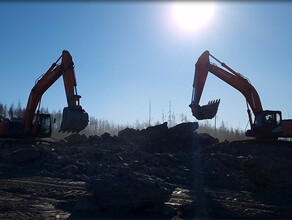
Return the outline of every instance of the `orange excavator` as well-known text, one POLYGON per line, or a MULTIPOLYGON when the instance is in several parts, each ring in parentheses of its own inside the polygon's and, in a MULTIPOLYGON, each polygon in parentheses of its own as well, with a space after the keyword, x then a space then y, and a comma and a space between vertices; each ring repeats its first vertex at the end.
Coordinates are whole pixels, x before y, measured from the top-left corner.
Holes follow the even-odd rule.
POLYGON ((290 119, 283 120, 281 111, 263 110, 260 98, 255 88, 251 84, 248 79, 239 73, 236 72, 224 63, 220 61, 209 53, 209 51, 205 51, 199 58, 195 66, 195 71, 192 97, 190 107, 194 116, 199 120, 207 119, 211 119, 216 115, 220 101, 220 99, 211 101, 206 105, 200 106, 199 104, 202 93, 208 73, 209 72, 213 74, 242 93, 246 100, 248 117, 251 129, 246 131, 246 136, 250 137, 254 137, 257 139, 277 139, 280 137, 292 137, 292 120, 290 119), (219 62, 224 69, 220 68, 209 60, 210 57, 219 62), (254 121, 252 118, 252 112, 254 116, 254 121), (251 114, 250 107, 252 111, 251 114))
POLYGON ((52 122, 50 114, 41 114, 39 110, 42 96, 51 85, 61 76, 63 76, 64 85, 67 98, 68 107, 63 108, 62 120, 61 124, 60 131, 65 132, 79 132, 87 126, 88 122, 88 114, 84 111, 80 105, 80 100, 81 96, 77 94, 77 85, 74 70, 74 64, 71 56, 68 51, 64 50, 56 62, 51 65, 47 72, 38 78, 34 86, 31 90, 23 117, 21 118, 17 118, 7 119, 0 115, 0 138, 23 138, 30 139, 50 137, 51 135, 52 122), (62 57, 62 61, 59 65, 58 62, 62 57))

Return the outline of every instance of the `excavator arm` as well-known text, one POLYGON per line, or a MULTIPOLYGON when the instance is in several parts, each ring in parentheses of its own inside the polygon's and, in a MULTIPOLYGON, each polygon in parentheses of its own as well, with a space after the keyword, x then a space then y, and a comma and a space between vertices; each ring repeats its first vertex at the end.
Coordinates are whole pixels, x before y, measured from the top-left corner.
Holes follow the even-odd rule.
POLYGON ((76 86, 77 86, 74 70, 74 64, 71 56, 68 51, 64 50, 61 55, 55 63, 54 62, 47 72, 38 79, 35 85, 32 89, 29 96, 26 109, 23 116, 22 125, 24 128, 24 135, 36 135, 39 116, 39 111, 35 112, 37 108, 40 104, 42 96, 51 85, 62 75, 67 99, 68 107, 63 108, 63 116, 60 130, 66 132, 78 132, 82 130, 87 126, 88 122, 88 114, 84 111, 80 105, 79 99, 82 97, 77 94, 76 86), (60 66, 57 64, 60 59, 62 59, 60 66))
MULTIPOLYGON (((191 103, 189 106, 191 109, 193 114, 198 120, 209 119, 213 118, 216 115, 220 101, 220 100, 211 101, 206 105, 200 106, 199 104, 200 100, 208 73, 209 72, 213 74, 242 93, 246 100, 247 105, 250 106, 254 114, 258 112, 263 111, 262 105, 258 94, 256 90, 249 82, 245 77, 238 73, 233 70, 224 63, 221 62, 209 53, 209 51, 205 51, 199 58, 196 64, 193 86, 193 91, 191 103), (210 56, 220 63, 225 69, 223 69, 211 63, 209 59, 210 56)), ((253 126, 250 111, 248 107, 248 114, 251 127, 253 126)))

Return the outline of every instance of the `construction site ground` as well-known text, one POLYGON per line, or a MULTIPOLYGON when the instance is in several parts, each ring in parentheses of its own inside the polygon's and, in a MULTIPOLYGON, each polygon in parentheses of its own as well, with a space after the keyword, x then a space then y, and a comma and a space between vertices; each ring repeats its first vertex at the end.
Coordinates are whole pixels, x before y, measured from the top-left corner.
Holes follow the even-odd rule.
POLYGON ((0 219, 203 219, 244 219, 292 219, 292 143, 285 141, 256 142, 252 141, 234 142, 220 142, 207 134, 196 134, 196 123, 184 123, 168 129, 166 124, 150 127, 143 130, 125 129, 116 136, 105 134, 101 136, 70 135, 64 140, 52 142, 20 143, 2 142, 0 153, 0 219))

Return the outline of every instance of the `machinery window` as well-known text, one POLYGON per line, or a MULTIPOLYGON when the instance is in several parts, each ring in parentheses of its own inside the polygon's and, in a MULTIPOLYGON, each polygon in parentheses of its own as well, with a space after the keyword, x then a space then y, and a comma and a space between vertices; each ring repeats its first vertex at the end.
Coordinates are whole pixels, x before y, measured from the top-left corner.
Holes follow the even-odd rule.
POLYGON ((41 118, 40 116, 40 124, 39 124, 41 132, 46 133, 50 133, 50 131, 51 127, 50 129, 51 124, 50 117, 46 116, 42 116, 41 118))
POLYGON ((265 119, 265 120, 267 123, 271 123, 275 121, 274 116, 274 114, 266 114, 265 119))
POLYGON ((255 118, 255 126, 260 127, 261 127, 262 123, 263 114, 261 113, 257 113, 256 117, 255 118))
POLYGON ((276 113, 276 123, 278 126, 281 122, 281 117, 279 113, 276 113))
POLYGON ((281 117, 280 113, 274 112, 272 113, 267 113, 264 118, 265 122, 268 124, 272 124, 279 125, 281 122, 281 117))

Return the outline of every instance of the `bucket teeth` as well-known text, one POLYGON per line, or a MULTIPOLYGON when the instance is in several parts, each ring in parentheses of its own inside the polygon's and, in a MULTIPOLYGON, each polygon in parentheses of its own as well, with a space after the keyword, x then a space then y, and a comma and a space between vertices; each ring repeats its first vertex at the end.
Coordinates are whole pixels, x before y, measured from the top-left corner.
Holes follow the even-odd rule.
MULTIPOLYGON (((213 100, 209 101, 207 105, 216 104, 218 103, 219 106, 220 99, 215 99, 217 100, 213 100)), ((205 106, 206 106, 206 105, 205 104, 205 106)))

